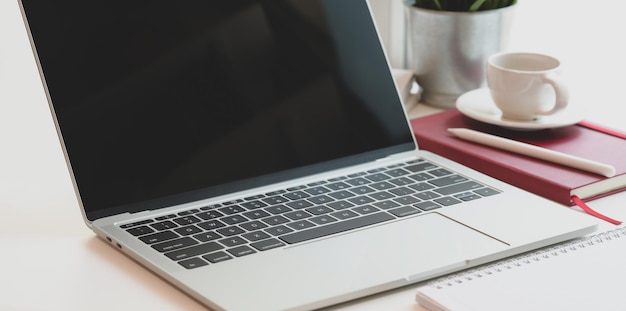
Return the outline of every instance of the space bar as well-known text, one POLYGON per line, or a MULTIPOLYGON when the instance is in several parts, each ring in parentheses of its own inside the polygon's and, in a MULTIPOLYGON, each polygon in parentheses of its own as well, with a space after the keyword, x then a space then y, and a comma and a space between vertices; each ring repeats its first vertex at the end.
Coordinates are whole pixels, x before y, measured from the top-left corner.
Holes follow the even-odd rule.
POLYGON ((280 236, 279 238, 287 243, 292 244, 317 238, 366 226, 394 219, 394 217, 384 212, 380 212, 375 214, 370 214, 362 217, 346 220, 339 222, 306 230, 280 236))

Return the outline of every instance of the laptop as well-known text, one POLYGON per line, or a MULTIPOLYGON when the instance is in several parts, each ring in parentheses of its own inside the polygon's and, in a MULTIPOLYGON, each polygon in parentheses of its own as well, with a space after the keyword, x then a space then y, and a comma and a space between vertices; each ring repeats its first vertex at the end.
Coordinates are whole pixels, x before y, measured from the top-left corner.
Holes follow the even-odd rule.
POLYGON ((20 0, 23 13, 84 219, 98 237, 213 310, 306 310, 333 305, 421 281, 592 232, 597 224, 593 218, 520 190, 417 147, 366 0, 179 1, 138 1, 20 0))

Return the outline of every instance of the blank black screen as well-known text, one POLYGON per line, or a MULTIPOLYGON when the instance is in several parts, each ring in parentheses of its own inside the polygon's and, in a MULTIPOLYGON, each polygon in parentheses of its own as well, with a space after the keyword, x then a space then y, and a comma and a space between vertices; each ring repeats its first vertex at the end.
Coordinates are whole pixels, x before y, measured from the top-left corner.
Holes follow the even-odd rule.
POLYGON ((22 4, 82 203, 90 220, 124 211, 136 211, 205 198, 365 160, 355 155, 366 153, 371 159, 415 147, 365 1, 250 0, 209 1, 119 0, 23 0, 22 4))

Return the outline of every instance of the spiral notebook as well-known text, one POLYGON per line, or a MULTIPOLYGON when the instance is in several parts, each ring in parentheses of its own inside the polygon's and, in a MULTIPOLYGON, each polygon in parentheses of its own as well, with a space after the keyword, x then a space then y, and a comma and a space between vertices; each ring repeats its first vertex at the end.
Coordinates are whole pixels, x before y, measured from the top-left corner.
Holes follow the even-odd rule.
POLYGON ((417 302, 429 310, 473 310, 477 311, 504 310, 514 311, 545 310, 623 310, 626 302, 621 281, 626 272, 626 228, 622 227, 584 238, 542 249, 438 279, 419 288, 416 297, 417 302))

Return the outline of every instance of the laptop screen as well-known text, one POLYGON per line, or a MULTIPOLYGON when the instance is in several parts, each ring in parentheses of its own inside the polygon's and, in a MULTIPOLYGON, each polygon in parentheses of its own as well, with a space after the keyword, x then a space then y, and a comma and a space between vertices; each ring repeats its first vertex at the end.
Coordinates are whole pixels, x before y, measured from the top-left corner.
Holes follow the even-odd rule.
POLYGON ((334 1, 272 0, 201 1, 193 0, 84 1, 80 0, 23 0, 22 5, 85 213, 90 220, 127 211, 139 211, 205 198, 373 159, 415 147, 365 0, 334 1))

